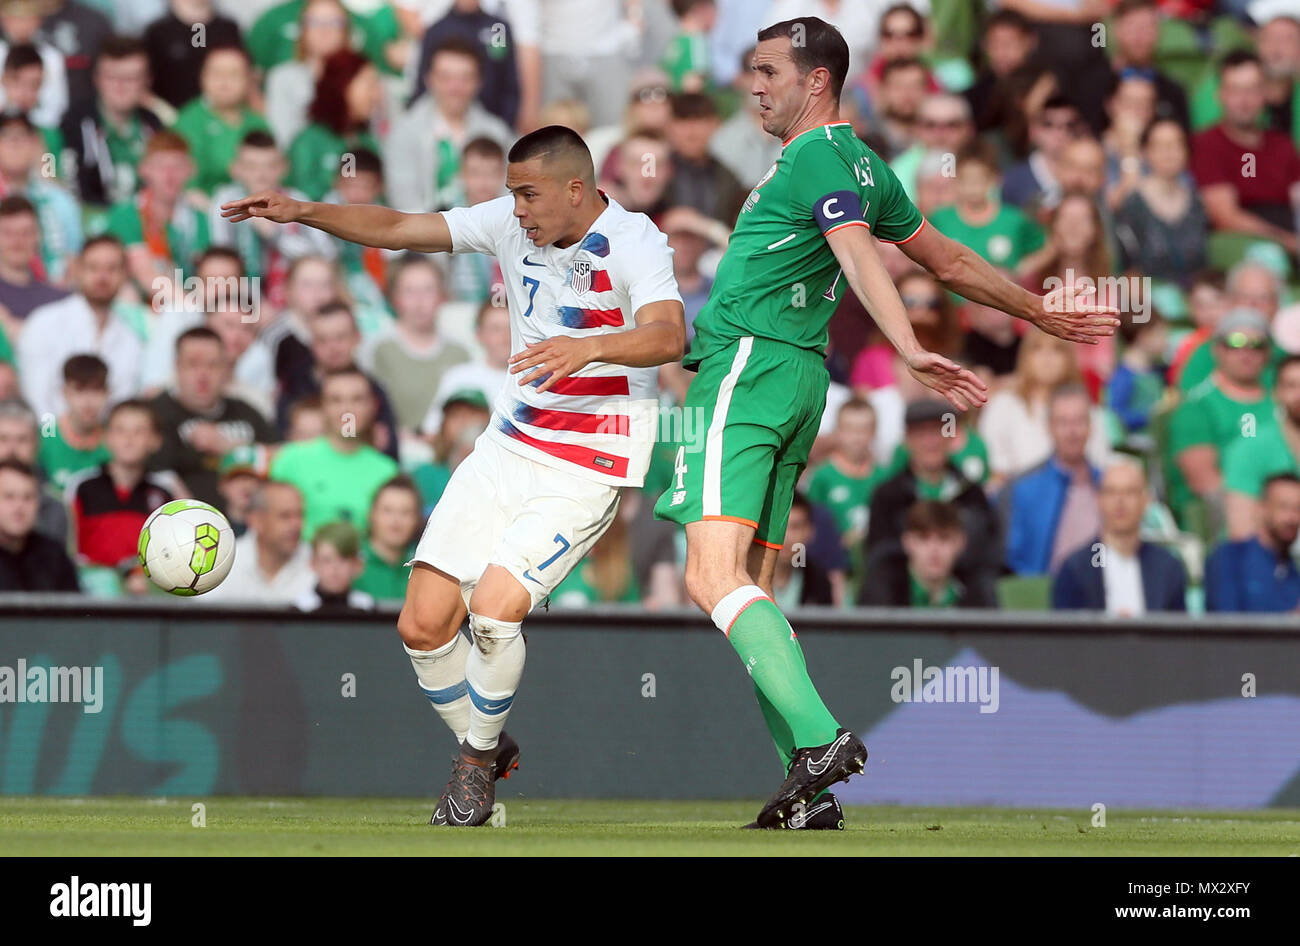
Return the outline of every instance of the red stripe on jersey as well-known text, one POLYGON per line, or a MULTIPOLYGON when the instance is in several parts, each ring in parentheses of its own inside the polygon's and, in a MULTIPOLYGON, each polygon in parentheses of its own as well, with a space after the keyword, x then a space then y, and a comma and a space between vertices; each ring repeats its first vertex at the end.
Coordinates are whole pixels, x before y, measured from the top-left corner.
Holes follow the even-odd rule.
POLYGON ((596 414, 537 408, 520 403, 513 412, 515 420, 533 426, 556 430, 568 430, 586 433, 630 436, 630 420, 627 414, 596 414))
POLYGON ((586 468, 606 473, 613 477, 626 478, 629 461, 627 457, 614 456, 577 445, 539 440, 523 432, 504 418, 499 418, 499 426, 502 432, 513 439, 553 456, 586 468))
POLYGON ((612 291, 612 283, 609 274, 607 270, 592 270, 592 280, 591 291, 596 292, 601 292, 612 291))
POLYGON ((628 376, 600 376, 598 377, 570 377, 559 380, 549 389, 548 393, 576 396, 625 396, 630 394, 628 376))

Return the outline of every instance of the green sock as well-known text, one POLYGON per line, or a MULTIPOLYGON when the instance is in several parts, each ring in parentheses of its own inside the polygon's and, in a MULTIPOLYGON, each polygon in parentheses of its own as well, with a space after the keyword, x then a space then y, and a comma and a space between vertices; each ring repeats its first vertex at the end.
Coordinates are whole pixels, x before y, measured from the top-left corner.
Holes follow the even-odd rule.
POLYGON ((779 713, 763 693, 756 683, 754 689, 755 695, 765 722, 768 728, 781 761, 783 771, 788 770, 795 746, 794 738, 789 727, 779 713))
POLYGON ((771 600, 765 597, 753 601, 731 622, 729 640, 745 664, 757 689, 762 693, 771 709, 785 724, 781 730, 776 730, 766 707, 762 710, 775 739, 784 739, 787 732, 793 740, 793 747, 820 746, 834 741, 840 727, 822 701, 807 672, 801 650, 785 617, 771 600))

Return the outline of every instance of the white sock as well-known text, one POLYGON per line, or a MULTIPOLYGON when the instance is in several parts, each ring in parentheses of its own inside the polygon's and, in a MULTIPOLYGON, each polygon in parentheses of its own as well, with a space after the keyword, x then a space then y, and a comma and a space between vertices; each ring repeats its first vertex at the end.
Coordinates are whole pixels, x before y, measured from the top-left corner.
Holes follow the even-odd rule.
POLYGON ((404 646, 415 670, 420 687, 442 719, 455 735, 458 743, 463 742, 470 725, 470 702, 466 680, 466 662, 472 648, 467 638, 458 631, 450 642, 432 651, 414 650, 404 646))
POLYGON ((464 669, 469 695, 469 729, 466 741, 470 747, 482 751, 495 748, 522 675, 526 649, 521 633, 521 622, 506 622, 470 613, 470 627, 474 642, 464 669))

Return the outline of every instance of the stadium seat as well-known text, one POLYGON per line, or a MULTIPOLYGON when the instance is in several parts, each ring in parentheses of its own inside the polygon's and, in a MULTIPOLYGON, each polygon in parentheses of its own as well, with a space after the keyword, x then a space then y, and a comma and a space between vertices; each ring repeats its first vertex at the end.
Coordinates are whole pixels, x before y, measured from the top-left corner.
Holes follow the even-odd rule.
POLYGON ((998 580, 996 590, 1000 607, 1009 610, 1050 610, 1051 576, 1041 576, 1007 576, 998 580))
POLYGON ((1290 260, 1284 249, 1273 241, 1247 234, 1228 231, 1214 231, 1209 236, 1207 248, 1208 266, 1226 271, 1248 257, 1275 267, 1283 267, 1283 278, 1289 278, 1291 274, 1290 260))

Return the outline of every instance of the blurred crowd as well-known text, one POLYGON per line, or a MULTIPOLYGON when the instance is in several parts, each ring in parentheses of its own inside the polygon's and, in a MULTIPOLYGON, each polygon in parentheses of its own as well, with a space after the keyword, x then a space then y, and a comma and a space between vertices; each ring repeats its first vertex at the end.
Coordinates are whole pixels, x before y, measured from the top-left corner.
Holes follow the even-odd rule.
MULTIPOLYGON (((689 325, 705 303, 739 208, 782 149, 760 126, 748 72, 756 31, 778 20, 815 14, 839 27, 852 51, 841 112, 890 165, 929 221, 1035 292, 1086 279, 1122 314, 1117 337, 1078 347, 950 294, 892 245, 878 245, 922 345, 974 367, 991 387, 983 409, 960 417, 913 379, 851 293, 831 321, 827 409, 777 566, 776 595, 781 605, 1080 608, 1132 615, 1158 611, 1294 611, 1300 608, 1300 279, 1300 0, 0 0, 0 590, 76 590, 102 598, 150 592, 136 561, 136 537, 147 513, 170 498, 195 497, 220 507, 239 534, 235 571, 208 599, 348 611, 402 598, 411 547, 452 472, 472 448, 506 375, 511 331, 494 259, 394 253, 347 244, 304 226, 223 220, 222 202, 277 187, 298 198, 430 212, 502 195, 508 150, 516 135, 551 122, 571 126, 590 144, 602 189, 667 232, 689 325)), ((652 609, 682 604, 683 535, 651 515, 681 446, 700 449, 703 432, 677 409, 692 375, 673 364, 661 370, 663 424, 645 488, 626 492, 616 523, 551 598, 557 606, 636 602, 652 609)))

